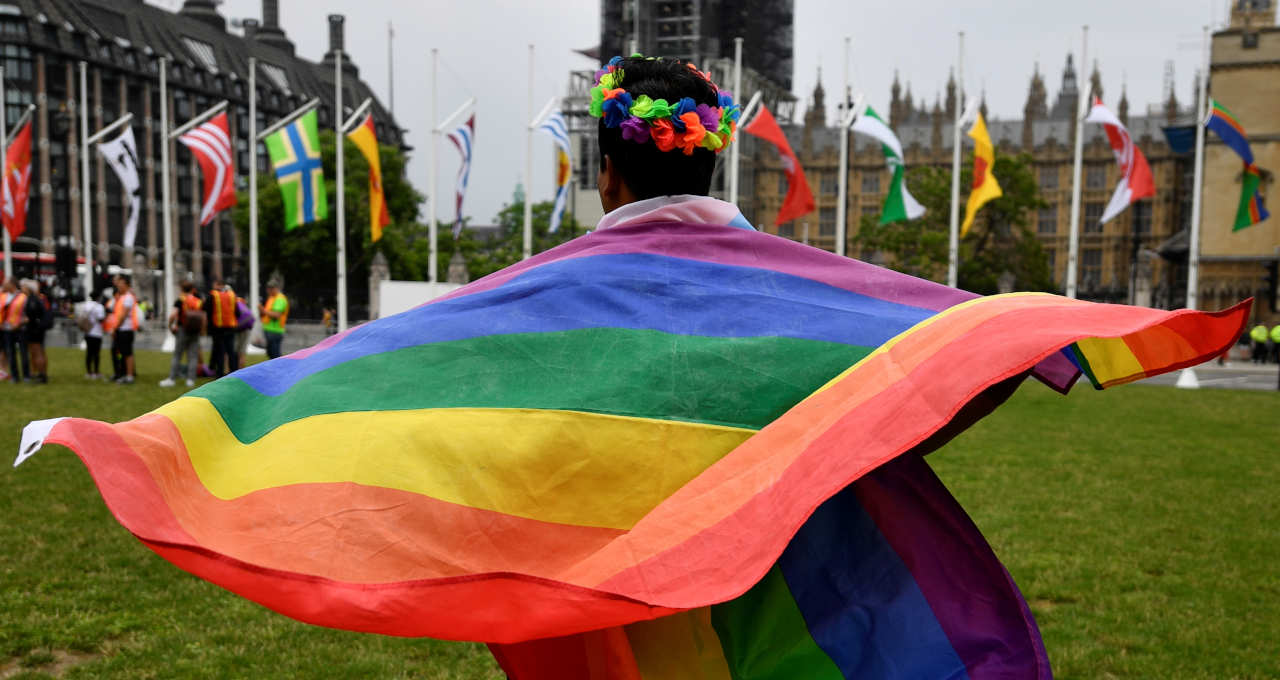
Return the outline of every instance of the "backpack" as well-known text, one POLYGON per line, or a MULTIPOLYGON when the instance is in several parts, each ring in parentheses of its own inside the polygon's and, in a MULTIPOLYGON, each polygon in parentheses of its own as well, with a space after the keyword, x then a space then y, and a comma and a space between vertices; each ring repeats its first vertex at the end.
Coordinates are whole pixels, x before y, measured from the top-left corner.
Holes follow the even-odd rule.
POLYGON ((184 333, 188 335, 199 335, 204 328, 206 316, 204 311, 199 309, 187 309, 183 311, 181 327, 184 333))
POLYGON ((75 321, 77 328, 83 333, 88 333, 93 326, 93 323, 89 317, 89 310, 87 306, 76 314, 75 321))
POLYGON ((236 309, 237 327, 238 332, 252 329, 255 323, 255 318, 247 303, 241 299, 237 299, 236 309))

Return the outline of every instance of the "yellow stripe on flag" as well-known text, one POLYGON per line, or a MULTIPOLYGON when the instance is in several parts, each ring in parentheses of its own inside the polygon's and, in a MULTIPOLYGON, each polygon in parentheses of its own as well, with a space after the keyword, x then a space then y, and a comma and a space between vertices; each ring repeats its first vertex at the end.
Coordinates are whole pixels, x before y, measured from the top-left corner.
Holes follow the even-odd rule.
POLYGON ((372 241, 378 241, 382 235, 382 228, 389 220, 384 218, 386 212, 377 140, 373 124, 372 113, 366 117, 363 123, 347 134, 348 138, 356 145, 368 163, 370 173, 369 208, 372 241))
POLYGON ((264 488, 298 484, 348 482, 402 490, 449 502, 549 522, 626 530, 664 499, 755 433, 750 429, 560 410, 463 408, 346 412, 308 417, 284 424, 249 445, 239 442, 208 399, 184 396, 155 410, 177 426, 200 481, 214 496, 231 500, 264 488))

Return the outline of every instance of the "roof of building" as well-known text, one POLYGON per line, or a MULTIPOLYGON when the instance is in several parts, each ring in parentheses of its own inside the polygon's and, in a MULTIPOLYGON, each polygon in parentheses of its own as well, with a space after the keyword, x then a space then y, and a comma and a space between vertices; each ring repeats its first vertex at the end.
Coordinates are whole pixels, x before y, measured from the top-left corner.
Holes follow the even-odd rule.
MULTIPOLYGON (((259 107, 284 113, 314 97, 320 98, 322 107, 333 110, 335 77, 332 52, 318 63, 297 56, 278 26, 246 21, 246 36, 226 31, 213 3, 189 0, 183 10, 177 13, 136 0, 2 0, 29 19, 29 42, 34 46, 100 65, 127 71, 156 73, 154 57, 165 56, 173 61, 168 82, 187 90, 240 102, 247 101, 247 93, 237 97, 234 82, 249 80, 249 57, 258 58, 257 81, 263 91, 283 95, 277 108, 259 96, 259 107)), ((344 65, 344 111, 356 108, 365 98, 373 98, 373 111, 382 143, 404 145, 401 131, 366 83, 358 78, 358 68, 348 60, 344 65)))

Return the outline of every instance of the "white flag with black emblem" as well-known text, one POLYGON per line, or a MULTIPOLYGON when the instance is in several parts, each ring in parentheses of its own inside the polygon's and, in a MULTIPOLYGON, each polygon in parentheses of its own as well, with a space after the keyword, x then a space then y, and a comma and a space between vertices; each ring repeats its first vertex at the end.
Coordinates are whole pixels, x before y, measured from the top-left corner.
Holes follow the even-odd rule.
POLYGON ((125 127, 124 131, 113 140, 101 143, 98 148, 103 157, 119 179, 125 195, 129 198, 130 207, 124 232, 123 246, 132 247, 135 241, 140 203, 141 188, 135 139, 131 127, 125 127))

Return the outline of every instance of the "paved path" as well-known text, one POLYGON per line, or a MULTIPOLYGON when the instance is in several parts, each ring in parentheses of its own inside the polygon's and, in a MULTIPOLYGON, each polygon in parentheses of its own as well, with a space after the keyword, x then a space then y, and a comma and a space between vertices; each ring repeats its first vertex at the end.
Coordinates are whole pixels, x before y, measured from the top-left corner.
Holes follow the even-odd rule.
MULTIPOLYGON (((1213 361, 1194 368, 1201 388, 1263 390, 1276 391, 1280 375, 1280 368, 1275 364, 1258 365, 1245 361, 1232 361, 1222 367, 1213 361)), ((1174 372, 1145 380, 1141 384, 1174 386, 1181 372, 1174 372)))

